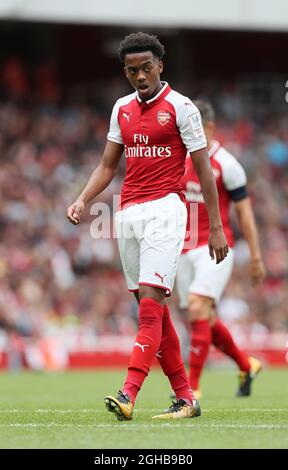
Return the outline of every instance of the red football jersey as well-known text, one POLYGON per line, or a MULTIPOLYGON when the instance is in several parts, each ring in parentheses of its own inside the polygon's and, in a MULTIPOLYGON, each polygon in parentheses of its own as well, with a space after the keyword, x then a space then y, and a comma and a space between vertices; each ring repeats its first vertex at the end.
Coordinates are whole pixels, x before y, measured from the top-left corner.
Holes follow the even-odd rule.
MULTIPOLYGON (((213 141, 209 152, 210 161, 216 181, 219 197, 220 213, 224 231, 229 247, 233 247, 234 242, 233 234, 230 222, 230 210, 231 196, 230 192, 246 185, 246 174, 241 164, 216 141, 213 141)), ((193 232, 193 227, 187 226, 187 235, 183 251, 185 252, 197 247, 208 244, 209 232, 209 218, 203 196, 201 192, 201 187, 190 156, 186 156, 185 173, 181 181, 183 192, 186 198, 188 206, 192 203, 197 203, 198 215, 197 219, 198 225, 198 241, 197 234, 191 234, 191 228, 193 232), (192 243, 189 249, 189 239, 192 243)), ((188 216, 188 225, 191 219, 188 216)))
POLYGON ((171 89, 168 83, 163 83, 163 87, 155 97, 145 102, 140 99, 137 92, 119 99, 114 106, 111 117, 110 128, 107 139, 111 141, 124 145, 126 161, 126 174, 121 193, 121 207, 165 197, 168 193, 177 193, 182 197, 180 181, 184 173, 186 154, 206 147, 206 140, 199 111, 189 98, 185 97, 171 89))

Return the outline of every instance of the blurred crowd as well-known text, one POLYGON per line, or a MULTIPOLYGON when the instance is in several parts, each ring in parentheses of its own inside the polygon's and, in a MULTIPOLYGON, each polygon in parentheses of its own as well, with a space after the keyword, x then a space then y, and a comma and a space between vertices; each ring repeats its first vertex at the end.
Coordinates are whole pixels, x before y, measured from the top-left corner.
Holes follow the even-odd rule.
MULTIPOLYGON (((59 104, 57 88, 48 81, 55 93, 52 100, 45 95, 29 103, 10 92, 3 93, 3 82, 0 106, 0 185, 1 189, 0 212, 0 329, 0 349, 6 345, 8 335, 20 334, 31 338, 52 337, 64 338, 71 348, 92 348, 103 335, 133 335, 136 329, 137 307, 132 295, 128 293, 121 269, 116 240, 112 238, 94 239, 89 230, 96 217, 87 210, 79 227, 72 226, 66 218, 66 209, 80 192, 93 170, 100 160, 109 123, 110 106, 105 110, 96 106, 71 102, 59 104)), ((233 276, 219 307, 220 314, 238 335, 265 335, 271 332, 284 332, 288 324, 288 113, 266 115, 257 121, 233 115, 233 106, 228 107, 232 98, 223 94, 223 99, 215 102, 219 117, 217 137, 239 160, 246 169, 250 193, 260 234, 262 251, 268 274, 267 280, 260 287, 252 288, 248 275, 249 252, 233 216, 236 239, 236 260, 233 276)), ((112 213, 113 195, 119 194, 126 164, 122 159, 117 177, 98 200, 107 203, 112 213)), ((170 302, 179 329, 183 321, 178 310, 176 293, 170 302)))

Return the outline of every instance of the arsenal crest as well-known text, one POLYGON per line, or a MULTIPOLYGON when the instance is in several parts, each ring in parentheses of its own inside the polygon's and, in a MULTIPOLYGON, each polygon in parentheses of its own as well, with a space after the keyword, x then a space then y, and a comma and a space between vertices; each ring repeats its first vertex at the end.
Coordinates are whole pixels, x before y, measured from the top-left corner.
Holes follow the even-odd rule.
POLYGON ((167 111, 158 111, 157 116, 158 121, 160 125, 165 126, 169 121, 171 116, 169 112, 167 111))

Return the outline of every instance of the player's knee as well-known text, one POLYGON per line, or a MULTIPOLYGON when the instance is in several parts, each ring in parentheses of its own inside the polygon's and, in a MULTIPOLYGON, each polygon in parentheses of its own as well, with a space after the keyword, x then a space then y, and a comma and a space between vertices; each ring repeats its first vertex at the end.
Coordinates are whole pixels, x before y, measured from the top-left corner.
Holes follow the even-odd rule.
POLYGON ((210 309, 209 309, 205 298, 197 295, 192 294, 189 296, 188 303, 188 318, 191 322, 199 320, 205 320, 210 318, 210 309))
POLYGON ((210 326, 212 327, 214 326, 217 319, 216 310, 216 309, 214 302, 210 310, 209 317, 210 326))
POLYGON ((149 298, 154 300, 159 303, 164 305, 165 295, 165 290, 157 287, 148 286, 144 285, 140 285, 142 286, 139 286, 139 296, 140 302, 145 298, 149 298))

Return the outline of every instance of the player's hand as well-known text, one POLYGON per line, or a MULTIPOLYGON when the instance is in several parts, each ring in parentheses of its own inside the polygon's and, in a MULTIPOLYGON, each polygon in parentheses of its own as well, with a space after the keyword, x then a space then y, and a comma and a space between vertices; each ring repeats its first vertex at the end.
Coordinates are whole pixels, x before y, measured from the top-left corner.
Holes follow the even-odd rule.
POLYGON ((85 208, 85 204, 83 200, 79 199, 78 199, 68 208, 67 213, 67 217, 70 222, 75 225, 78 225, 80 222, 80 217, 85 208))
POLYGON ((216 264, 218 264, 222 261, 224 260, 227 255, 229 250, 226 238, 224 234, 223 229, 222 227, 219 228, 210 230, 209 239, 209 253, 212 260, 216 259, 216 264))
POLYGON ((252 260, 251 259, 249 268, 251 281, 253 286, 255 286, 263 282, 266 277, 266 269, 263 261, 261 258, 257 259, 252 260))

